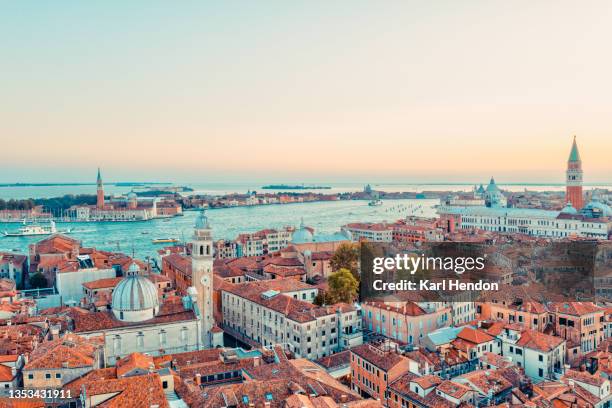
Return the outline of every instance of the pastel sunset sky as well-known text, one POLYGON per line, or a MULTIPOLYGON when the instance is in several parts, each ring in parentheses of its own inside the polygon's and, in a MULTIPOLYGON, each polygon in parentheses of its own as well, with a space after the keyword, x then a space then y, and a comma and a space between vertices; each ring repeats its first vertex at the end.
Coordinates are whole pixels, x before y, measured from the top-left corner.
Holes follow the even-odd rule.
POLYGON ((390 181, 423 182, 486 181, 492 174, 501 182, 562 182, 573 134, 577 135, 587 183, 612 182, 612 1, 462 1, 147 1, 13 1, 0 4, 0 182, 94 181, 96 167, 102 167, 107 180, 206 182, 211 181, 390 181))

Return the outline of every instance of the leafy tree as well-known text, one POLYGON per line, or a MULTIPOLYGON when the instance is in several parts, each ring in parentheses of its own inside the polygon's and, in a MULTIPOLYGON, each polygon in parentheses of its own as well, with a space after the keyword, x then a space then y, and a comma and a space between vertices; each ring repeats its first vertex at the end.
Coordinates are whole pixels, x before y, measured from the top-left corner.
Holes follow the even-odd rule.
POLYGON ((336 250, 330 261, 330 265, 333 271, 338 271, 341 269, 347 269, 352 273, 356 280, 359 280, 359 271, 358 267, 359 263, 359 248, 357 244, 351 243, 342 243, 336 250))
POLYGON ((44 288, 48 287, 47 280, 43 274, 39 272, 37 272, 29 278, 29 283, 31 288, 44 288))
POLYGON ((357 297, 359 283, 350 270, 342 268, 339 270, 331 274, 328 281, 329 290, 326 294, 325 299, 326 303, 352 303, 357 297))

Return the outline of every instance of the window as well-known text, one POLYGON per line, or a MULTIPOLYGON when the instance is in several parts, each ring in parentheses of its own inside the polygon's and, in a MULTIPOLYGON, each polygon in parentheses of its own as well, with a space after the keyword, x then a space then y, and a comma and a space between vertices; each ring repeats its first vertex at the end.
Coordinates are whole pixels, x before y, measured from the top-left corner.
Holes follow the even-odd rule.
POLYGON ((51 374, 50 373, 46 373, 45 376, 46 379, 50 379, 51 378, 51 374))
POLYGON ((32 374, 28 374, 28 379, 32 380, 34 377, 34 375, 32 374))
POLYGON ((266 393, 265 396, 266 401, 271 401, 273 400, 273 396, 272 393, 266 393))
POLYGON ((541 363, 543 360, 543 355, 539 355, 538 358, 541 363))
POLYGON ((538 375, 541 377, 545 376, 544 375, 543 370, 544 369, 540 368, 538 370, 538 375))
POLYGON ((56 373, 55 376, 56 379, 60 379, 61 377, 61 373, 56 373))

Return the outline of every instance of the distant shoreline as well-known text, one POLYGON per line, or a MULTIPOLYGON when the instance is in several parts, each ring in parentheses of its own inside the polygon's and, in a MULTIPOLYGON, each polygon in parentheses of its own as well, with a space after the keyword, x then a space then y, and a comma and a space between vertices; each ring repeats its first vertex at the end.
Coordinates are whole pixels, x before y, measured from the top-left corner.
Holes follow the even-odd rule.
MULTIPOLYGON (((0 183, 0 188, 5 187, 38 187, 61 186, 94 186, 97 184, 89 182, 90 183, 0 183)), ((113 183, 105 183, 105 185, 109 185, 121 187, 131 187, 153 185, 170 185, 173 183, 163 182, 117 182, 113 183)))

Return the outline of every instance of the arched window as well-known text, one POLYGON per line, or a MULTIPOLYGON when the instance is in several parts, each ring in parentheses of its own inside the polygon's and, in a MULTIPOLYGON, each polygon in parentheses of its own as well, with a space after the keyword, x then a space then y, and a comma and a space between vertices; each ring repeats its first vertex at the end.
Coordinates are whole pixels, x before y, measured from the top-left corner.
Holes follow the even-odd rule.
POLYGON ((210 247, 208 244, 206 247, 206 255, 210 255, 210 247))
POLYGON ((200 249, 199 254, 202 255, 203 255, 203 248, 204 250, 203 246, 200 246, 200 249))

